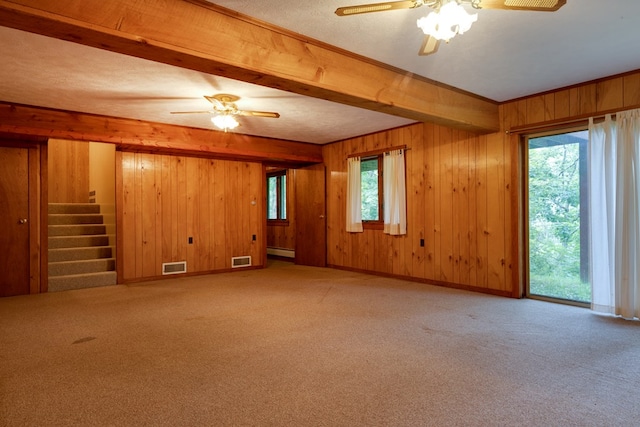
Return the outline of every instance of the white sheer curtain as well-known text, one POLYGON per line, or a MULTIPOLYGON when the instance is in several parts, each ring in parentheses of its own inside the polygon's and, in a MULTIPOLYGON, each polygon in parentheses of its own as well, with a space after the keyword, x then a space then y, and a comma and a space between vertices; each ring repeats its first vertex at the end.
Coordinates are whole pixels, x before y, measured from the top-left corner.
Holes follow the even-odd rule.
POLYGON ((615 137, 616 129, 610 115, 606 115, 604 123, 594 124, 593 119, 589 119, 589 136, 588 155, 589 185, 590 251, 590 280, 592 284, 592 309, 601 312, 615 312, 614 283, 614 255, 615 183, 616 179, 615 166, 616 153, 615 148, 615 137))
POLYGON ((346 209, 346 232, 363 232, 361 205, 361 169, 360 165, 361 161, 361 157, 350 157, 348 161, 347 190, 346 209))
POLYGON ((596 311, 619 315, 625 318, 640 318, 640 208, 639 203, 640 179, 640 109, 617 113, 615 123, 608 114, 603 123, 595 124, 591 118, 589 124, 589 160, 591 269, 590 273, 593 292, 592 299, 592 308, 596 311))
POLYGON ((406 234, 406 200, 405 167, 404 150, 393 150, 384 154, 383 167, 383 177, 384 217, 384 233, 395 235, 402 235, 406 234))

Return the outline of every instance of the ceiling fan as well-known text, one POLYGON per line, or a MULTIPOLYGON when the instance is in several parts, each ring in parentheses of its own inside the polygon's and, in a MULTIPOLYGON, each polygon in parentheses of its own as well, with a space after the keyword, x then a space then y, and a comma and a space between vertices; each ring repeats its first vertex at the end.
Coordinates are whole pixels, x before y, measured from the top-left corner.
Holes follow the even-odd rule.
POLYGON ((245 116, 271 118, 279 118, 281 114, 274 112, 257 111, 243 110, 239 109, 235 103, 241 98, 239 96, 228 94, 218 94, 203 97, 212 103, 212 110, 197 111, 171 112, 171 114, 193 114, 208 113, 212 115, 211 121, 219 128, 225 131, 236 128, 239 123, 234 116, 245 116))
POLYGON ((367 13, 401 9, 413 9, 423 6, 430 7, 435 10, 427 16, 419 19, 417 23, 418 27, 422 29, 425 34, 425 38, 419 51, 419 55, 429 55, 435 53, 438 49, 442 39, 447 42, 457 34, 461 34, 468 30, 477 19, 477 14, 469 15, 461 5, 468 4, 474 9, 493 9, 539 11, 556 11, 565 4, 567 0, 405 0, 341 7, 334 12, 339 16, 346 16, 367 13))

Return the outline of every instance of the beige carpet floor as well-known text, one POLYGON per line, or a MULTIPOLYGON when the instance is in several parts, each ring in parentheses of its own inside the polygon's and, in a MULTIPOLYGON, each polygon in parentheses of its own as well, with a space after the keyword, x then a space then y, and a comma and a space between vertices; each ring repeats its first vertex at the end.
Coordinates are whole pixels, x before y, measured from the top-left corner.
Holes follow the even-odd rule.
POLYGON ((0 299, 0 426, 488 426, 632 426, 640 424, 640 324, 598 315, 585 309, 532 300, 516 300, 336 270, 297 266, 284 262, 271 262, 267 269, 108 287, 0 299))

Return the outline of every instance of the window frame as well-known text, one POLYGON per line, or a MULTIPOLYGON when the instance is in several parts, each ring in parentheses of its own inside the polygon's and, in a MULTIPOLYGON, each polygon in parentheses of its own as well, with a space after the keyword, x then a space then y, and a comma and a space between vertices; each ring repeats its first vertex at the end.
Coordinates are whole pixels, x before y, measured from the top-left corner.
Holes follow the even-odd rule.
MULTIPOLYGON (((359 157, 361 161, 376 158, 378 159, 378 168, 379 172, 378 177, 378 198, 379 220, 361 220, 362 222, 363 230, 369 229, 384 230, 384 193, 383 191, 384 187, 383 178, 384 170, 383 172, 384 157, 385 153, 396 150, 402 150, 406 151, 410 149, 405 145, 398 146, 394 146, 367 152, 356 153, 348 155, 347 158, 355 157, 359 157)), ((406 165, 405 167, 405 174, 406 172, 406 165)))
POLYGON ((269 172, 266 174, 267 188, 267 195, 266 212, 268 225, 277 225, 284 226, 289 225, 288 212, 289 214, 288 203, 289 183, 288 174, 288 170, 284 169, 279 171, 269 172), (274 177, 276 178, 276 212, 277 218, 268 218, 269 206, 269 198, 268 183, 269 179, 274 177), (282 177, 285 177, 285 191, 284 198, 282 195, 282 177), (285 218, 281 218, 282 208, 283 203, 284 204, 285 218))
MULTIPOLYGON (((586 308, 590 308, 591 302, 587 302, 559 297, 540 294, 531 291, 531 279, 532 273, 530 264, 531 258, 530 238, 531 234, 530 225, 530 164, 529 153, 532 148, 530 146, 530 140, 547 137, 551 137, 584 131, 588 131, 588 123, 582 124, 569 125, 546 130, 542 130, 535 132, 525 133, 520 136, 519 153, 522 173, 521 180, 520 203, 522 209, 520 217, 523 225, 521 229, 522 247, 523 249, 521 259, 523 268, 522 272, 524 280, 522 292, 524 297, 539 300, 586 308)), ((588 204, 588 200, 583 199, 583 195, 581 193, 580 198, 580 205, 588 204)), ((581 235, 584 230, 581 229, 581 235)))

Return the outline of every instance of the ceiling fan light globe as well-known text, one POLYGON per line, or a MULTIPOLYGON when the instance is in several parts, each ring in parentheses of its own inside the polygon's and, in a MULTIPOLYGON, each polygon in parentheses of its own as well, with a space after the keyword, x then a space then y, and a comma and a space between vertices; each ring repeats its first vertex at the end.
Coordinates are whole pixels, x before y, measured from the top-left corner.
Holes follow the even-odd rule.
POLYGON ((217 115, 211 118, 211 120, 216 127, 223 130, 232 130, 236 128, 239 124, 237 120, 232 116, 223 114, 224 115, 217 115))
POLYGON ((477 14, 470 14, 460 5, 455 2, 450 2, 443 5, 439 10, 432 12, 425 17, 418 19, 417 26, 422 29, 425 35, 431 36, 439 40, 449 40, 457 34, 462 34, 470 29, 471 25, 477 20, 477 14))

